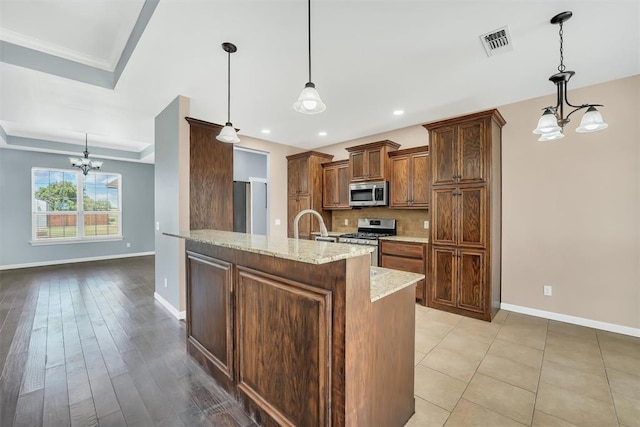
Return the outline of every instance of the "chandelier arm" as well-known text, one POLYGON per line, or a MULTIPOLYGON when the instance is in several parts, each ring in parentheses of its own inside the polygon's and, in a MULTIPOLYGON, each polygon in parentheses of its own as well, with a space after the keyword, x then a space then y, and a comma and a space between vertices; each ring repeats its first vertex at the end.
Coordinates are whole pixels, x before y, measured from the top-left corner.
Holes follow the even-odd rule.
POLYGON ((602 107, 605 105, 599 104, 585 104, 578 106, 574 106, 570 104, 569 105, 576 108, 570 112, 567 116, 567 119, 573 114, 576 112, 586 108, 593 107, 602 107))

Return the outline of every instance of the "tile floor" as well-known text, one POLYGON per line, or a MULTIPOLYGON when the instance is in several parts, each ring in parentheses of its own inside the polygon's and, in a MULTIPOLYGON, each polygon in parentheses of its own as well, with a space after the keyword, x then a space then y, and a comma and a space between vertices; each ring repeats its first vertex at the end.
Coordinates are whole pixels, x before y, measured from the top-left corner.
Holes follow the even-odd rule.
POLYGON ((595 427, 618 426, 631 427, 640 425, 640 339, 627 336, 505 311, 500 311, 492 323, 476 320, 416 305, 415 391, 417 412, 406 425, 410 427, 455 426, 523 426, 550 427, 591 426, 595 427))

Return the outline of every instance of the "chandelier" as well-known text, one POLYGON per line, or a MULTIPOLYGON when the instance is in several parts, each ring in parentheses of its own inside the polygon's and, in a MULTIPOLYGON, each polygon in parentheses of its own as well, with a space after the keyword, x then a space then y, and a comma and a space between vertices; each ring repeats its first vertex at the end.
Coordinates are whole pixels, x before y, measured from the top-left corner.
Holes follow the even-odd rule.
POLYGON ((564 137, 564 127, 570 120, 571 115, 580 110, 587 109, 581 120, 580 124, 576 129, 577 132, 582 133, 599 131, 605 129, 608 125, 603 120, 602 116, 596 108, 604 106, 600 104, 590 104, 574 105, 569 102, 567 96, 567 86, 569 81, 576 72, 567 70, 564 64, 563 51, 563 23, 572 17, 572 11, 565 11, 554 16, 549 23, 559 25, 560 53, 560 65, 557 67, 559 72, 548 78, 556 85, 557 93, 557 102, 555 106, 549 106, 545 108, 536 128, 532 133, 540 135, 539 141, 547 141, 559 139, 564 137), (568 107, 574 108, 565 117, 564 113, 564 106, 565 102, 568 107))
POLYGON ((85 151, 83 152, 84 156, 83 158, 79 158, 69 157, 70 162, 72 166, 80 169, 83 171, 83 175, 87 175, 89 171, 94 170, 99 170, 103 163, 102 161, 90 160, 89 157, 87 135, 85 132, 85 151))

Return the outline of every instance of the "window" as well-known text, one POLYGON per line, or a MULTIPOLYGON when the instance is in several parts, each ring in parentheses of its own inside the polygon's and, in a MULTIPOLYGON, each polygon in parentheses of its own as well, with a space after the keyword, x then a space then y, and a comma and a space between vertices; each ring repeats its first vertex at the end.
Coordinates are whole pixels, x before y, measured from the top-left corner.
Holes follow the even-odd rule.
POLYGON ((34 242, 56 242, 93 241, 118 238, 122 237, 121 185, 122 179, 120 174, 92 172, 85 176, 79 171, 55 169, 32 168, 32 238, 34 242))

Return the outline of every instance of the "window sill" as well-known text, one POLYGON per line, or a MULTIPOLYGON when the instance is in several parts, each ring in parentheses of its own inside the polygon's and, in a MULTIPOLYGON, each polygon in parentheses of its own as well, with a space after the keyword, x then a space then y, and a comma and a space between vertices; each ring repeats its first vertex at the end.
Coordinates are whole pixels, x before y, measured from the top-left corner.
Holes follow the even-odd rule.
POLYGON ((82 239, 75 239, 53 240, 55 239, 47 240, 32 240, 28 243, 33 246, 59 245, 60 244, 72 244, 95 243, 104 242, 121 241, 125 239, 121 236, 115 237, 102 238, 82 239))

